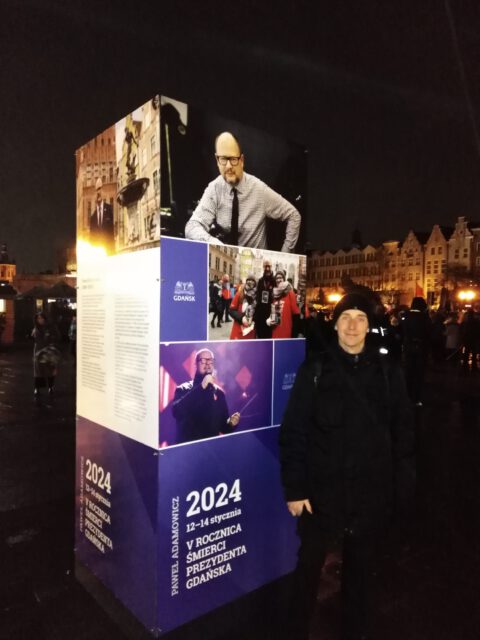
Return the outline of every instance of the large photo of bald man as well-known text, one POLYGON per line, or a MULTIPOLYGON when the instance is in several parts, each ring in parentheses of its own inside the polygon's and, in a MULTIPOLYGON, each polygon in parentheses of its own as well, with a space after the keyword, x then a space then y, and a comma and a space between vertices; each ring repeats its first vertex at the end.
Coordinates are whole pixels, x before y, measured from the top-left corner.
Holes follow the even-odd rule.
POLYGON ((233 120, 209 113, 190 105, 163 97, 160 116, 162 148, 162 186, 161 190, 162 234, 221 245, 239 246, 288 252, 303 253, 306 204, 307 172, 306 148, 233 120))

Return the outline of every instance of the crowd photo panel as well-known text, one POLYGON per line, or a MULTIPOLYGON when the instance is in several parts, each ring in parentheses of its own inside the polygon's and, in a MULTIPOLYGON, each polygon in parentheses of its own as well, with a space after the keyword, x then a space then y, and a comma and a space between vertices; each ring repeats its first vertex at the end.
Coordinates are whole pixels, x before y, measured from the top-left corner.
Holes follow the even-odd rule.
POLYGON ((293 520, 287 511, 281 489, 277 445, 279 424, 305 350, 302 324, 305 312, 306 258, 302 253, 306 210, 306 149, 243 124, 164 96, 154 96, 85 143, 76 153, 78 318, 75 557, 77 577, 100 600, 99 591, 156 638, 293 571, 298 546, 293 520))

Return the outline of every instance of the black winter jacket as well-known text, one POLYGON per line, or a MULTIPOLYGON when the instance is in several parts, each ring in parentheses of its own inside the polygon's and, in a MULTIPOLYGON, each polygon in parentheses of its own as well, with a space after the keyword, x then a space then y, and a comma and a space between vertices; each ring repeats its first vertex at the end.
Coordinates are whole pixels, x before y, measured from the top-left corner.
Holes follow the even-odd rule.
POLYGON ((357 533, 366 533, 377 529, 386 523, 395 506, 406 507, 413 493, 415 476, 413 417, 401 370, 396 364, 386 361, 376 350, 368 349, 356 356, 346 353, 336 344, 327 351, 304 362, 298 372, 280 430, 280 447, 282 479, 286 501, 309 499, 323 529, 335 533, 347 528, 357 533))

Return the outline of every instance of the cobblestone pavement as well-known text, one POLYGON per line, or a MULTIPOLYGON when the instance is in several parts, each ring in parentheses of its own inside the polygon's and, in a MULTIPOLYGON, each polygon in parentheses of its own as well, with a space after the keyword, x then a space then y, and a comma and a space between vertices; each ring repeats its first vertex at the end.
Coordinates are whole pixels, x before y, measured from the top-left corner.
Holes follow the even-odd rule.
MULTIPOLYGON (((33 402, 31 348, 24 347, 0 354, 0 639, 73 640, 120 639, 126 637, 73 577, 74 462, 75 424, 74 365, 67 353, 62 363, 54 400, 37 407, 33 402)), ((412 526, 384 543, 375 574, 376 638, 386 640, 477 640, 480 636, 480 610, 477 603, 480 587, 480 375, 443 364, 429 375, 424 406, 417 414, 418 513, 412 526)), ((273 624, 285 604, 280 590, 265 589, 196 623, 169 636, 179 640, 278 640, 273 624)), ((336 640, 338 636, 340 556, 333 551, 324 570, 311 640, 336 640)))

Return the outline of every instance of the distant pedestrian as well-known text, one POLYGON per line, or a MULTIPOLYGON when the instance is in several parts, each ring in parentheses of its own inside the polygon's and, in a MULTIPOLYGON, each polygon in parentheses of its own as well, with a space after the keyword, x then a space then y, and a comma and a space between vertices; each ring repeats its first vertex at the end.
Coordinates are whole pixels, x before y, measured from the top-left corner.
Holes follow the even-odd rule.
POLYGON ((33 363, 34 383, 34 397, 37 403, 40 403, 40 392, 42 388, 48 387, 48 393, 50 397, 53 396, 57 370, 60 359, 60 352, 57 346, 59 341, 59 333, 55 325, 49 322, 45 314, 41 312, 35 315, 34 322, 34 327, 31 334, 34 341, 33 363))
POLYGON ((422 406, 424 380, 430 345, 432 329, 426 301, 421 297, 415 297, 412 301, 410 310, 406 312, 402 320, 403 347, 405 360, 405 370, 407 387, 408 393, 412 401, 418 406, 422 406))
POLYGON ((392 313, 389 317, 389 325, 387 332, 387 344, 390 355, 396 362, 400 362, 402 353, 402 331, 398 315, 392 313))
POLYGON ((226 323, 231 321, 229 314, 229 310, 233 297, 232 288, 230 284, 229 277, 226 273, 223 275, 222 280, 221 296, 223 303, 223 309, 224 317, 223 321, 226 323))
POLYGON ((431 342, 432 356, 435 363, 443 362, 445 358, 445 327, 443 314, 439 311, 435 312, 432 312, 431 316, 432 326, 432 333, 431 342))
POLYGON ((463 347, 463 364, 465 368, 469 368, 470 357, 471 359, 471 366, 472 370, 477 369, 477 355, 479 351, 480 344, 480 323, 475 314, 473 309, 468 309, 464 315, 460 328, 463 347))
POLYGON ((454 363, 458 362, 461 345, 460 326, 458 322, 458 317, 457 313, 451 313, 445 321, 445 344, 446 360, 454 363))
POLYGON ((215 276, 209 287, 210 309, 213 313, 211 320, 211 329, 215 328, 215 319, 217 322, 216 327, 220 329, 222 325, 221 323, 223 311, 223 300, 221 296, 222 287, 218 281, 218 276, 215 276))
POLYGON ((73 358, 74 362, 76 361, 76 338, 77 332, 76 315, 75 313, 72 317, 68 330, 68 336, 70 344, 70 352, 73 358))

